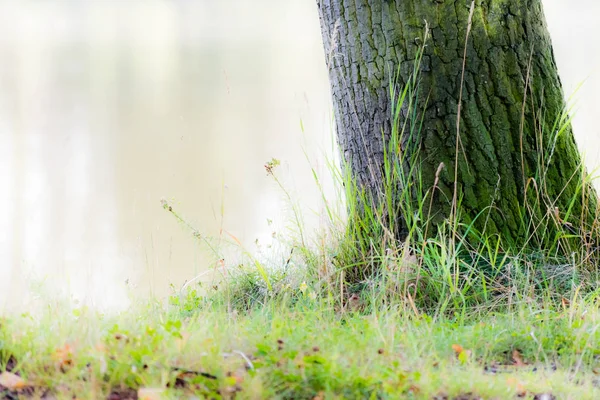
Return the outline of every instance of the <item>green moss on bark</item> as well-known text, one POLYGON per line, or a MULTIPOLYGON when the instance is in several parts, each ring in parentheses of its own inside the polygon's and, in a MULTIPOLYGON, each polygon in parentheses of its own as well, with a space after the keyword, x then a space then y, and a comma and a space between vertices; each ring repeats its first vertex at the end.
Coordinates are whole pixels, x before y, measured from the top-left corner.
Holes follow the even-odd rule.
MULTIPOLYGON (((477 0, 469 40, 465 42, 469 13, 469 3, 462 0, 400 0, 377 2, 362 0, 318 0, 318 4, 332 87, 339 144, 356 180, 377 200, 382 192, 383 150, 391 132, 389 82, 395 79, 401 84, 408 82, 413 71, 416 55, 423 46, 421 39, 427 25, 430 39, 425 47, 419 71, 420 91, 417 107, 425 115, 415 156, 419 158, 425 191, 433 187, 436 171, 441 162, 445 164, 430 210, 424 212, 433 216, 434 226, 449 217, 454 183, 454 162, 458 162, 458 184, 462 216, 487 234, 501 234, 506 243, 518 246, 525 244, 531 232, 527 220, 546 230, 545 243, 552 242, 559 229, 545 216, 552 212, 558 225, 567 222, 578 227, 590 221, 596 206, 595 193, 585 200, 581 197, 581 161, 570 126, 559 127, 555 124, 564 109, 564 99, 540 0, 477 0), (461 153, 456 155, 456 123, 461 86, 463 91, 460 124, 461 153), (463 82, 463 53, 467 53, 463 82), (486 209, 485 217, 476 219, 486 209), (391 75, 400 70, 399 78, 391 75)), ((413 151, 408 146, 402 152, 413 151)))

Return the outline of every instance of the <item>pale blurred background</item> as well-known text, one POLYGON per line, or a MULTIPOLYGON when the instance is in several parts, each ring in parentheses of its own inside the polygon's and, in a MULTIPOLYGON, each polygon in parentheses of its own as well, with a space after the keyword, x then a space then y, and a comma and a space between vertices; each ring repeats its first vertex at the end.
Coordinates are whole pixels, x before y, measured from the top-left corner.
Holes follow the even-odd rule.
MULTIPOLYGON (((313 165, 326 176, 325 155, 332 156, 332 117, 315 0, 77 1, 0 1, 0 309, 27 311, 58 295, 105 309, 123 309, 136 296, 165 296, 191 278, 213 267, 215 259, 175 219, 160 207, 160 198, 167 198, 204 234, 218 235, 221 226, 255 252, 255 239, 265 246, 272 240, 272 231, 284 231, 291 211, 282 193, 264 171, 263 164, 274 156, 283 162, 279 172, 293 196, 306 208, 308 231, 318 224, 319 197, 303 149, 309 153, 313 165)), ((575 133, 591 170, 600 164, 600 142, 597 118, 600 111, 600 26, 595 20, 600 14, 600 4, 591 0, 546 0, 546 12, 567 96, 583 83, 576 95, 575 133)))

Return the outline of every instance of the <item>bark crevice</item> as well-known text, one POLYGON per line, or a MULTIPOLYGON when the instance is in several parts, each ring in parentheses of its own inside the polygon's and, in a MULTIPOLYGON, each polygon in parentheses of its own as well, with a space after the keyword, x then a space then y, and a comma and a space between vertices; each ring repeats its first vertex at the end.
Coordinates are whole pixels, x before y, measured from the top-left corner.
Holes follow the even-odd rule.
MULTIPOLYGON (((467 222, 473 219, 485 208, 494 205, 485 223, 487 233, 497 233, 516 243, 523 234, 521 220, 523 215, 527 180, 531 178, 544 182, 544 190, 549 202, 564 212, 578 191, 576 179, 569 179, 579 171, 581 161, 570 127, 561 134, 552 153, 552 127, 564 108, 563 93, 540 0, 477 0, 470 37, 466 45, 467 53, 464 76, 460 134, 465 153, 458 156, 458 180, 462 198, 462 213, 467 222), (541 158, 551 156, 549 168, 542 167, 541 158), (525 97, 527 74, 530 86, 525 97), (525 114, 523 119, 522 110, 525 99, 525 114)), ((419 71, 420 93, 416 106, 425 116, 416 151, 426 190, 433 186, 436 171, 441 162, 444 166, 430 212, 436 224, 448 217, 453 188, 458 104, 470 1, 460 0, 317 0, 332 90, 338 145, 356 180, 375 200, 382 191, 383 154, 391 129, 390 80, 404 86, 410 79, 419 49, 424 49, 419 71), (430 38, 423 48, 422 40, 427 24, 430 38)), ((581 214, 582 202, 574 206, 571 216, 581 214)), ((400 151, 409 152, 407 146, 400 151)))

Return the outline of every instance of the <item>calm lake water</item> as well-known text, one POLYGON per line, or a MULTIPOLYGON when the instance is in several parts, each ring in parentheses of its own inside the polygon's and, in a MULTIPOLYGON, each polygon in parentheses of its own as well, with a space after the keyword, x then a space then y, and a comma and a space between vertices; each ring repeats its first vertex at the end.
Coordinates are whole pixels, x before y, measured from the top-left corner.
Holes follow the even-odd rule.
MULTIPOLYGON (((106 309, 126 308, 132 296, 166 295, 195 276, 214 267, 215 258, 192 237, 189 231, 159 206, 165 197, 203 234, 218 236, 224 229, 255 252, 255 238, 264 249, 272 240, 273 231, 285 233, 292 212, 282 193, 265 173, 263 164, 274 156, 283 162, 279 172, 293 196, 305 207, 309 231, 319 223, 320 198, 303 151, 307 151, 314 166, 326 176, 325 154, 332 154, 331 109, 315 2, 310 0, 95 1, 0 1, 0 309, 31 310, 59 296, 106 309)), ((592 0, 546 0, 546 12, 566 93, 571 94, 583 82, 576 96, 575 131, 590 168, 600 166, 600 129, 597 122, 600 106, 600 25, 595 22, 600 6, 592 0)))

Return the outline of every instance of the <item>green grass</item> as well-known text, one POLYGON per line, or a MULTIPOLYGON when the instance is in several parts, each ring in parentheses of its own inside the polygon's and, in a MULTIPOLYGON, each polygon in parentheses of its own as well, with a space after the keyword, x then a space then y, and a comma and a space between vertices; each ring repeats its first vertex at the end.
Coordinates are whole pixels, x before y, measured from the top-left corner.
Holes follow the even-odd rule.
MULTIPOLYGON (((280 263, 266 263, 239 246, 242 261, 236 268, 230 267, 226 279, 213 285, 190 284, 185 291, 174 293, 166 304, 158 302, 135 306, 120 315, 103 315, 86 308, 72 309, 67 305, 51 306, 39 315, 9 315, 0 321, 0 369, 22 376, 21 390, 0 388, 0 398, 25 398, 88 399, 134 399, 147 388, 155 391, 139 398, 245 398, 330 399, 337 398, 414 399, 535 398, 548 392, 560 399, 599 399, 596 372, 600 372, 600 316, 595 274, 579 259, 541 252, 505 253, 493 237, 473 242, 442 227, 435 237, 424 240, 418 223, 411 232, 412 241, 394 243, 376 225, 367 237, 332 218, 328 229, 310 245, 306 236, 288 242, 294 253, 285 251, 280 263)), ((170 213, 178 213, 169 204, 163 205, 170 213)), ((194 230, 193 235, 209 241, 194 230)), ((296 213, 298 229, 303 227, 296 213)))
POLYGON ((359 306, 337 309, 334 300, 311 299, 310 288, 289 289, 288 295, 251 310, 226 312, 224 305, 214 298, 203 298, 190 294, 182 303, 166 307, 157 305, 128 312, 120 316, 101 316, 87 309, 65 314, 63 308, 50 310, 43 317, 17 316, 3 320, 0 336, 3 355, 0 365, 3 370, 7 365, 36 388, 25 392, 40 395, 47 392, 60 399, 108 398, 111 392, 124 393, 126 388, 161 388, 161 398, 255 398, 279 398, 300 399, 329 398, 453 398, 467 393, 484 398, 508 399, 524 393, 525 399, 543 393, 551 393, 561 399, 591 399, 600 397, 595 372, 600 352, 600 315, 596 305, 581 300, 573 301, 562 309, 553 309, 523 302, 516 304, 512 313, 491 313, 477 317, 416 315, 400 306, 369 308, 369 298, 361 298, 359 306), (197 312, 188 317, 191 305, 197 312), (465 349, 458 354, 456 344, 465 349))
MULTIPOLYGON (((406 242, 394 242, 377 226, 367 231, 350 231, 333 210, 328 228, 308 244, 308 236, 288 237, 280 263, 266 263, 241 247, 233 237, 231 244, 241 253, 239 266, 227 268, 226 278, 213 284, 189 284, 186 290, 174 293, 165 304, 157 301, 135 306, 120 315, 103 315, 93 310, 58 304, 37 315, 9 315, 0 321, 0 369, 22 376, 21 389, 0 388, 0 398, 4 398, 115 399, 137 398, 154 399, 185 398, 318 399, 351 398, 397 399, 468 399, 551 398, 540 396, 551 393, 556 399, 599 399, 600 345, 600 314, 596 278, 587 264, 576 257, 567 262, 565 256, 540 252, 505 253, 498 239, 466 240, 445 226, 433 237, 423 241, 422 226, 415 223, 406 242)), ((186 220, 166 202, 162 206, 184 224, 186 220)), ((303 230, 300 213, 295 213, 296 229, 303 230)), ((194 235, 207 243, 211 240, 190 227, 194 235)), ((371 224, 381 218, 371 210, 371 224)), ((267 164, 273 175, 276 162, 267 164)), ((212 247, 220 259, 222 250, 212 247)))
MULTIPOLYGON (((281 245, 282 251, 266 261, 244 248, 234 236, 212 240, 199 232, 166 200, 161 205, 221 260, 233 249, 239 254, 237 266, 222 264, 223 280, 202 286, 194 279, 164 304, 158 301, 136 306, 119 315, 102 315, 91 309, 72 309, 69 305, 51 306, 42 314, 9 315, 0 320, 0 370, 19 375, 24 381, 2 388, 7 373, 0 377, 0 398, 117 399, 138 398, 138 390, 155 389, 154 393, 141 398, 250 398, 325 399, 342 398, 489 399, 532 398, 587 399, 600 398, 600 332, 598 254, 590 239, 598 236, 597 228, 577 236, 548 213, 541 213, 543 192, 523 207, 523 230, 529 236, 527 248, 509 249, 499 236, 485 236, 460 217, 460 194, 453 195, 452 218, 433 228, 427 211, 436 187, 424 188, 417 159, 404 159, 396 150, 406 135, 419 136, 421 118, 417 104, 419 81, 417 77, 399 91, 390 83, 392 131, 385 157, 381 201, 377 202, 357 186, 347 170, 330 163, 330 171, 337 182, 337 201, 329 201, 322 190, 326 226, 317 234, 307 234, 301 210, 277 175, 278 160, 270 160, 264 167, 292 205, 293 227, 281 245), (558 225, 549 240, 544 228, 558 225), (411 118, 401 122, 400 110, 411 118)), ((589 178, 582 170, 580 190, 589 188, 589 178)), ((318 189, 324 187, 315 167, 312 171, 318 189)))

